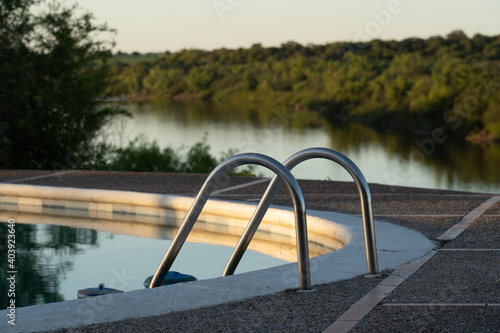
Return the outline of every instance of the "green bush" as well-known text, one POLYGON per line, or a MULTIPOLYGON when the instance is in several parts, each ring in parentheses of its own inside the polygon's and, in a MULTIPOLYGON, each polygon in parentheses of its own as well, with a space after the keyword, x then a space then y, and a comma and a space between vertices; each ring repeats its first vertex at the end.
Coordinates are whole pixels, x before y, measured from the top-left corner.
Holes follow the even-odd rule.
POLYGON ((162 152, 156 142, 147 142, 143 137, 139 137, 129 143, 128 147, 115 149, 113 153, 113 157, 110 162, 108 168, 109 170, 122 171, 141 171, 146 172, 151 171, 160 172, 179 172, 181 164, 179 158, 174 150, 170 148, 165 148, 162 152))
MULTIPOLYGON (((222 161, 236 153, 234 150, 230 150, 221 156, 219 160, 212 156, 210 152, 210 146, 205 143, 206 137, 201 141, 195 144, 187 150, 186 156, 183 157, 179 151, 184 149, 173 150, 175 149, 166 146, 162 151, 156 141, 148 142, 144 136, 140 136, 129 142, 128 146, 119 148, 102 143, 95 144, 86 156, 81 156, 84 160, 79 165, 84 169, 94 169, 116 171, 157 172, 192 173, 199 173, 204 174, 209 173, 222 161)), ((237 175, 254 176, 252 166, 238 168, 229 172, 232 175, 237 175)))
POLYGON ((204 142, 199 142, 192 146, 189 150, 187 154, 186 160, 183 164, 182 171, 188 173, 209 173, 217 166, 218 162, 214 157, 210 155, 210 147, 204 142))

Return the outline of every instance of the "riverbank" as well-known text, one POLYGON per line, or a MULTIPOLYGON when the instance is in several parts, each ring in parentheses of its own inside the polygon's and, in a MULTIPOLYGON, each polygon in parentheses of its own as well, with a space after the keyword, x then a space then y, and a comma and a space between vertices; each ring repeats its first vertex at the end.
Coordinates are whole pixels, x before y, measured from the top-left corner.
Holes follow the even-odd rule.
POLYGON ((106 94, 110 96, 125 95, 140 100, 194 100, 229 103, 286 106, 298 105, 309 110, 325 109, 328 118, 337 116, 361 119, 365 122, 379 124, 396 128, 418 130, 422 129, 430 131, 438 127, 448 135, 463 138, 486 129, 492 135, 492 142, 500 138, 500 101, 498 91, 500 84, 500 54, 496 49, 500 36, 476 36, 470 38, 458 29, 443 37, 436 36, 424 40, 415 38, 398 41, 386 41, 376 40, 360 43, 336 43, 304 46, 294 42, 287 42, 278 47, 267 48, 257 44, 247 49, 242 48, 235 50, 221 49, 212 51, 186 50, 161 55, 151 61, 141 61, 131 64, 116 62, 113 67, 113 73, 106 94))

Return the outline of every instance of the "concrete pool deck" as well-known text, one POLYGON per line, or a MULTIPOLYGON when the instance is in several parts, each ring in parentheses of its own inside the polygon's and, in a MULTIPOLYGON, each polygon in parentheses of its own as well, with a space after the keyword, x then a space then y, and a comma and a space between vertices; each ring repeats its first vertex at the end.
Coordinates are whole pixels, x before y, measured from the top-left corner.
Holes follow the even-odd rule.
MULTIPOLYGON (((333 332, 362 332, 429 331, 479 332, 498 331, 500 326, 500 224, 500 198, 495 195, 386 186, 370 184, 375 218, 417 230, 435 243, 436 249, 416 263, 405 265, 395 271, 384 271, 379 277, 371 278, 358 277, 316 286, 314 292, 286 291, 220 305, 147 317, 129 319, 116 322, 92 325, 60 331, 80 332, 131 331, 275 331, 320 332, 326 329, 333 332)), ((0 170, 0 182, 71 187, 112 189, 195 196, 206 176, 202 175, 178 175, 154 173, 69 172, 56 175, 50 172, 0 170)), ((299 181, 304 194, 308 210, 343 212, 356 215, 360 213, 359 200, 354 184, 328 181, 299 181)), ((216 197, 225 200, 256 201, 268 183, 263 182, 241 187, 246 183, 255 182, 255 178, 227 177, 221 183, 216 197)), ((291 204, 288 193, 280 192, 273 203, 287 206, 291 204)))

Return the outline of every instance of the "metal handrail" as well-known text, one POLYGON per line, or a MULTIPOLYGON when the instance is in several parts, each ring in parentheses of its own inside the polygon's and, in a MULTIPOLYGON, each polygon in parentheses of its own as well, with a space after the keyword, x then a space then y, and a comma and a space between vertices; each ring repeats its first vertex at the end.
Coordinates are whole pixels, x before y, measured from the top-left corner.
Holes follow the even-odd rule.
POLYGON ((164 257, 154 275, 149 288, 157 287, 161 285, 163 281, 201 212, 210 194, 213 190, 219 179, 227 172, 236 167, 246 164, 258 164, 271 170, 276 174, 275 178, 285 182, 291 194, 294 203, 299 279, 299 287, 302 291, 311 289, 311 283, 308 244, 306 214, 305 204, 302 192, 296 180, 287 168, 274 159, 265 155, 253 153, 244 153, 228 158, 217 166, 210 174, 200 190, 164 257))
MULTIPOLYGON (((310 148, 300 151, 293 155, 283 163, 290 170, 303 161, 314 158, 321 158, 328 159, 337 163, 343 167, 353 178, 357 186, 361 201, 367 263, 368 274, 378 274, 378 261, 374 227, 370 193, 368 185, 362 173, 353 161, 341 153, 331 149, 325 148, 310 148)), ((251 219, 234 250, 224 270, 223 275, 224 276, 233 274, 250 242, 278 190, 282 183, 281 179, 275 176, 269 185, 251 219)))

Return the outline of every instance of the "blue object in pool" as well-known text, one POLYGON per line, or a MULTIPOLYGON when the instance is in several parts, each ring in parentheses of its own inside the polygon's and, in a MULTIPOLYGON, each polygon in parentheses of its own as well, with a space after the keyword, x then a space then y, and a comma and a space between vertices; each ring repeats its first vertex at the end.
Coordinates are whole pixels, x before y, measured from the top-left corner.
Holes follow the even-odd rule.
MULTIPOLYGON (((197 280, 194 276, 180 273, 176 271, 169 271, 166 276, 162 283, 162 286, 174 284, 184 282, 197 281, 197 280)), ((143 284, 145 288, 149 288, 153 275, 150 275, 143 283, 143 284)))
POLYGON ((104 284, 105 283, 100 283, 98 287, 96 288, 90 288, 82 289, 78 290, 78 299, 82 298, 98 296, 114 293, 121 293, 124 291, 112 288, 106 288, 104 284))

